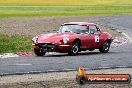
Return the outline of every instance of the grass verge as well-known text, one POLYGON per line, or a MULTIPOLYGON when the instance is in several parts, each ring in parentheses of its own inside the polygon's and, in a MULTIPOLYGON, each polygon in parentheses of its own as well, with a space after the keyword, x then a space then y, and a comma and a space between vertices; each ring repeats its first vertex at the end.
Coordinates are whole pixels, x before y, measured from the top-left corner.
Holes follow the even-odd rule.
POLYGON ((10 36, 2 34, 0 34, 0 42, 1 40, 0 45, 0 53, 4 53, 9 52, 7 53, 12 52, 27 51, 31 51, 32 47, 31 49, 31 38, 29 37, 25 37, 17 35, 10 36))
POLYGON ((56 5, 67 5, 65 6, 70 5, 115 5, 128 4, 132 4, 132 1, 130 0, 0 0, 0 5, 7 5, 5 6, 10 5, 22 5, 20 6, 33 5, 31 6, 35 5, 44 6, 48 6, 51 5, 49 6, 56 5))
POLYGON ((105 5, 90 5, 88 6, 0 6, 0 17, 7 17, 22 16, 56 16, 65 15, 63 16, 70 15, 89 15, 104 14, 119 14, 132 13, 132 5, 107 5, 109 6, 105 5))

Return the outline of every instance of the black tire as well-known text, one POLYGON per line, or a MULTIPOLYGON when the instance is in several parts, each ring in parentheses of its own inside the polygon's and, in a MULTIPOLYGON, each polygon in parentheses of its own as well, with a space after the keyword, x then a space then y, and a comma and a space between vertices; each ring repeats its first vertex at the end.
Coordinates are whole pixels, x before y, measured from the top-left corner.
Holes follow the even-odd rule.
POLYGON ((102 53, 108 53, 110 46, 110 42, 109 41, 105 41, 103 45, 99 48, 99 51, 102 53))
POLYGON ((38 56, 44 56, 46 52, 44 52, 38 48, 39 49, 34 49, 34 53, 38 56))
POLYGON ((68 51, 68 55, 73 56, 78 54, 79 50, 79 41, 74 41, 70 48, 69 53, 68 51))

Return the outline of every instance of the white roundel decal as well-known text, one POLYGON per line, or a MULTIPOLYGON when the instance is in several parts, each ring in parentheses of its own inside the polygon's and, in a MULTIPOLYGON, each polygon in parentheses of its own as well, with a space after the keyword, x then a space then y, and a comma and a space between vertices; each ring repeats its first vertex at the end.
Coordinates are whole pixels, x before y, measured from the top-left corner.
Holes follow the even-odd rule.
POLYGON ((99 42, 99 36, 95 36, 95 42, 99 42))

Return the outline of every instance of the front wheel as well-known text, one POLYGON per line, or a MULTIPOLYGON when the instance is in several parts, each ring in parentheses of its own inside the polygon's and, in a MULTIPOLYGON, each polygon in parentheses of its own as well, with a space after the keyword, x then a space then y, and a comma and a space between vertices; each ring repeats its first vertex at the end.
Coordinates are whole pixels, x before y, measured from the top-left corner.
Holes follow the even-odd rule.
POLYGON ((102 53, 108 53, 110 46, 110 42, 106 41, 105 41, 103 45, 99 48, 99 51, 102 53))
POLYGON ((79 43, 80 42, 76 41, 71 45, 70 51, 69 49, 68 55, 73 56, 73 55, 77 55, 79 51, 79 43))
POLYGON ((39 49, 34 49, 34 53, 38 56, 44 56, 46 52, 43 52, 41 49, 37 48, 39 49))

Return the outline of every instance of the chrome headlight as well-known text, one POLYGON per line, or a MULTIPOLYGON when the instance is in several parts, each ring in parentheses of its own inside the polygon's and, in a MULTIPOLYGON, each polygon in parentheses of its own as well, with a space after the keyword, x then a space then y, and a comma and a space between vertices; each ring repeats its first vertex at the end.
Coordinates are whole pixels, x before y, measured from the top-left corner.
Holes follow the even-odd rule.
POLYGON ((64 44, 66 44, 69 40, 69 38, 67 37, 65 37, 62 39, 64 44))
POLYGON ((37 43, 38 37, 35 37, 32 39, 33 43, 37 43))

